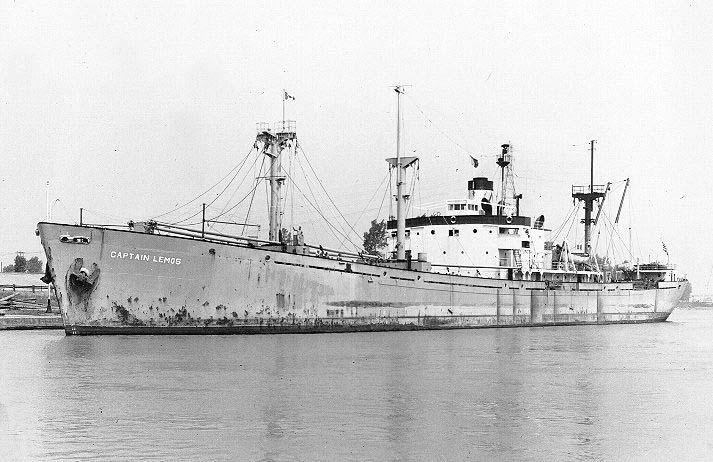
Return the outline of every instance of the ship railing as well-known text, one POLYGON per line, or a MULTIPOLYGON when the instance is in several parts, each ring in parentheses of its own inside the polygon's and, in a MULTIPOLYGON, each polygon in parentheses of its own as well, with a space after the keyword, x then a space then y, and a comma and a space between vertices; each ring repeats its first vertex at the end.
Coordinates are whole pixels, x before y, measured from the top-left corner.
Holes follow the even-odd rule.
MULTIPOLYGON (((156 229, 165 233, 175 234, 196 239, 212 241, 234 245, 242 245, 247 246, 257 244, 278 246, 282 247, 283 243, 279 242, 249 237, 231 235, 209 231, 198 230, 164 223, 157 223, 156 229)), ((305 244, 302 246, 318 251, 320 256, 335 258, 339 260, 376 260, 381 258, 379 255, 360 254, 332 249, 319 246, 305 244)))
POLYGON ((272 130, 269 123, 265 122, 259 122, 257 123, 256 124, 256 130, 258 134, 261 133, 268 131, 268 132, 272 130))
POLYGON ((641 264, 637 266, 635 264, 635 269, 637 269, 641 272, 662 272, 675 270, 677 265, 673 264, 646 263, 648 264, 641 264))
POLYGON ((519 267, 513 266, 499 266, 477 265, 463 265, 441 264, 436 264, 434 263, 430 265, 433 267, 451 268, 462 269, 500 269, 498 270, 505 269, 520 269, 519 267))
POLYGON ((602 274, 604 273, 593 268, 586 269, 586 266, 582 267, 581 263, 578 269, 576 264, 570 262, 568 266, 564 261, 559 261, 557 262, 552 262, 551 270, 544 270, 547 271, 553 271, 564 272, 570 274, 602 274))
POLYGON ((552 268, 553 270, 562 271, 566 271, 574 273, 577 272, 576 267, 576 265, 572 263, 567 264, 567 262, 562 261, 552 262, 552 268))
POLYGON ((278 121, 273 124, 273 130, 278 133, 296 133, 296 120, 284 120, 282 121, 278 121))
POLYGON ((256 130, 258 134, 266 132, 273 133, 296 133, 296 120, 285 120, 272 123, 262 122, 256 123, 256 130))
MULTIPOLYGON (((25 290, 29 290, 32 292, 40 292, 47 289, 49 285, 43 284, 45 285, 30 285, 8 284, 0 284, 0 290, 10 290, 14 291, 25 290)), ((41 277, 42 272, 36 275, 41 277)))
POLYGON ((584 194, 592 192, 597 193, 605 193, 607 186, 605 185, 593 185, 590 190, 590 185, 582 186, 576 186, 572 185, 572 194, 584 194))
POLYGON ((211 239, 230 243, 241 242, 251 242, 263 244, 271 244, 280 245, 279 242, 272 241, 249 237, 229 235, 210 231, 206 231, 189 228, 163 223, 157 223, 156 228, 159 231, 197 238, 202 238, 206 236, 218 238, 220 239, 211 239))

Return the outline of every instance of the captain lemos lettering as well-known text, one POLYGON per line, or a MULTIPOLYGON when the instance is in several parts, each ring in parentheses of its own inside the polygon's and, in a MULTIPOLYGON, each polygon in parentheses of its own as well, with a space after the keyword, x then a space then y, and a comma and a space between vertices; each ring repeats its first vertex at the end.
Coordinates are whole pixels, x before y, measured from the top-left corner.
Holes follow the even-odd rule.
POLYGON ((145 262, 149 262, 172 265, 181 265, 181 258, 147 253, 125 252, 112 250, 109 255, 111 259, 131 260, 145 262))

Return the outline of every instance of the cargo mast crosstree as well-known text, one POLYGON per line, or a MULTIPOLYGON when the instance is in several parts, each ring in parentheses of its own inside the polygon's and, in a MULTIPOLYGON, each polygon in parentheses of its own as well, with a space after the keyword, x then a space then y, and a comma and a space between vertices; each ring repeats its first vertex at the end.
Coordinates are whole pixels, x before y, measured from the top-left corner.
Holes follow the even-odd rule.
MULTIPOLYGON (((572 197, 584 203, 584 217, 583 221, 584 227, 584 244, 583 251, 586 256, 591 257, 591 225, 595 222, 592 218, 592 214, 595 202, 601 199, 603 200, 606 194, 608 185, 594 185, 594 145, 596 140, 590 140, 590 182, 589 186, 572 186, 572 197)), ((600 207, 603 205, 600 202, 600 207)))

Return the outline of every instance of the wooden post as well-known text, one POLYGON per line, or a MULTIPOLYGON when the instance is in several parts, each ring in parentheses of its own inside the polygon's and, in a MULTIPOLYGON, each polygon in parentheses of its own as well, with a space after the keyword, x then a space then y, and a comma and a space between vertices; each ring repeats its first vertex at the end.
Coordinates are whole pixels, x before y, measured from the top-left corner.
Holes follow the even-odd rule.
POLYGON ((50 284, 47 284, 47 304, 46 313, 50 313, 52 312, 50 298, 51 298, 50 289, 50 284))

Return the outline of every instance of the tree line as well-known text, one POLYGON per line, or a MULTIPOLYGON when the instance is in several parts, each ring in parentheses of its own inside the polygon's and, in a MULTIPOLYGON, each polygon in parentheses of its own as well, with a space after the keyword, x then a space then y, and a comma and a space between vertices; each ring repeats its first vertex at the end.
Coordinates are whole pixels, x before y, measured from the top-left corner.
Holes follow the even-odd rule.
POLYGON ((3 272, 30 273, 39 273, 43 271, 43 262, 36 256, 28 259, 22 255, 16 255, 14 263, 3 267, 3 272))

